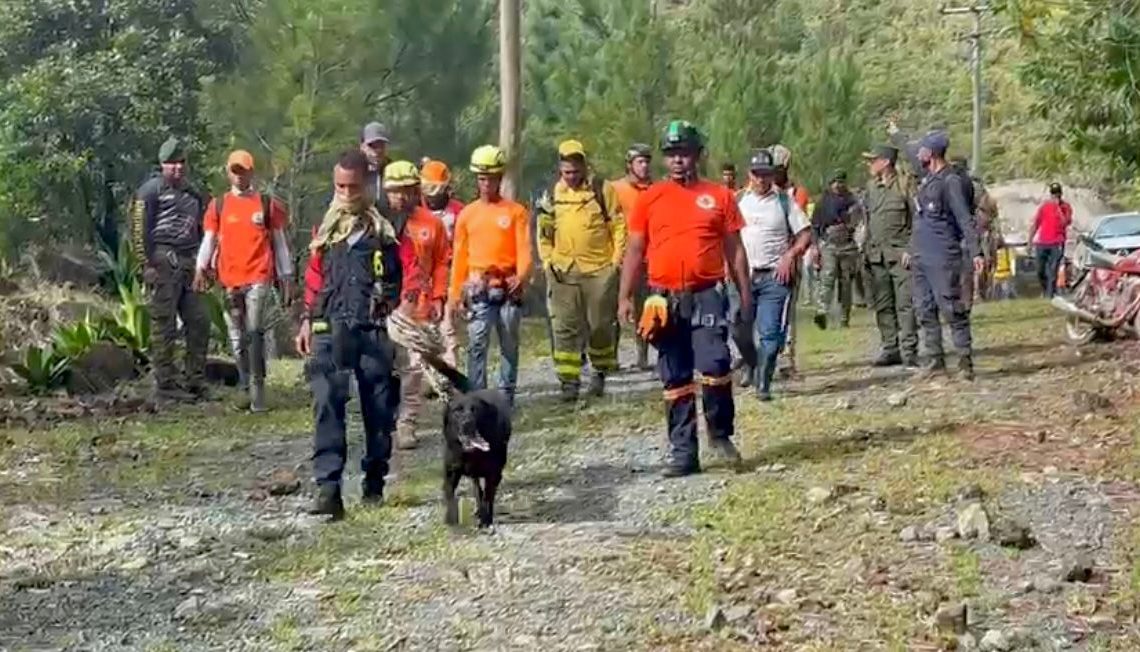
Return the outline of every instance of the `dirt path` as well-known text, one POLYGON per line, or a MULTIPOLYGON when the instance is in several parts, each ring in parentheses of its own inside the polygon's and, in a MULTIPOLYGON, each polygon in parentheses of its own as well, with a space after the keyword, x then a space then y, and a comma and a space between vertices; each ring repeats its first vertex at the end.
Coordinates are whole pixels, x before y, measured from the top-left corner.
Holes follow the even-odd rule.
MULTIPOLYGON (((301 514, 307 499, 309 413, 303 388, 279 391, 267 419, 232 413, 217 405, 139 422, 69 423, 46 433, 6 432, 1 443, 0 649, 167 650, 486 650, 745 649, 764 642, 778 649, 935 649, 950 642, 990 649, 1136 649, 1137 551, 1140 535, 1129 523, 1135 495, 1133 376, 1138 365, 1136 344, 1118 341, 1079 353, 1057 345, 1057 319, 1040 303, 982 306, 978 319, 979 381, 969 385, 947 380, 915 384, 900 371, 864 368, 875 335, 864 317, 849 331, 819 333, 803 328, 804 375, 769 406, 741 396, 738 423, 749 470, 739 474, 715 467, 697 477, 666 481, 657 477, 663 442, 659 393, 649 374, 624 374, 611 382, 612 397, 571 408, 556 406, 547 362, 532 361, 523 368, 523 396, 494 534, 465 529, 455 534, 440 526, 438 442, 433 432, 416 452, 397 454, 388 505, 380 509, 359 508, 355 475, 348 481, 350 518, 331 527, 301 514), (993 531, 987 540, 959 536, 959 517, 979 503, 993 531), (1009 543, 1021 530, 1033 543, 1021 551, 1009 543)), ((297 369, 282 367, 276 385, 291 388, 297 369)))

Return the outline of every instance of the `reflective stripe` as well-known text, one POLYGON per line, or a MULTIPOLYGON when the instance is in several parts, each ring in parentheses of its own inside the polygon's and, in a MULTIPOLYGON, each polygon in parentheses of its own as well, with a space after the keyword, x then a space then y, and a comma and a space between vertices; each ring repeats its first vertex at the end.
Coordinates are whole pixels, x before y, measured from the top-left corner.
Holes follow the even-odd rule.
POLYGON ((688 396, 695 396, 697 392, 697 386, 694 382, 687 385, 671 389, 666 389, 662 392, 666 401, 675 401, 688 396))
POLYGON ((311 327, 311 332, 315 334, 318 333, 323 333, 329 331, 329 325, 327 321, 321 320, 317 320, 312 322, 311 327))
POLYGON ((732 375, 727 375, 718 377, 706 376, 702 375, 699 380, 700 384, 708 386, 720 386, 731 385, 732 381, 732 375))

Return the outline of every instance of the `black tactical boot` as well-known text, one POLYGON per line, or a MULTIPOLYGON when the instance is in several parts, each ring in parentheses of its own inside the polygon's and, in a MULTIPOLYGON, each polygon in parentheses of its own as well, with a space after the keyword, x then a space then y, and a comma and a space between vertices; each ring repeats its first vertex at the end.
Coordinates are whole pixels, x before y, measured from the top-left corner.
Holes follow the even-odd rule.
POLYGON ((932 358, 925 366, 921 368, 917 374, 919 378, 931 378, 946 373, 946 366, 944 358, 940 356, 932 358))
POLYGON ((317 496, 312 506, 309 510, 309 514, 314 515, 323 515, 331 517, 330 521, 342 520, 345 514, 344 506, 339 485, 331 484, 326 484, 319 487, 317 496))
POLYGON ((813 320, 815 324, 818 328, 822 330, 826 330, 827 326, 827 315, 824 313, 818 313, 814 316, 813 320))
POLYGON ((578 383, 563 381, 561 384, 559 397, 562 402, 567 403, 573 403, 578 400, 580 387, 578 383))
POLYGON ((962 379, 968 381, 973 381, 975 378, 975 374, 971 356, 967 355, 964 355, 959 358, 958 365, 958 376, 962 379))
POLYGON ((605 392, 605 375, 600 372, 595 372, 591 378, 587 390, 587 395, 594 397, 602 397, 605 392))
POLYGON ((667 478, 677 478, 701 473, 700 464, 696 462, 687 464, 676 462, 671 462, 666 465, 662 471, 662 477, 667 478))
POLYGON ((708 441, 709 451, 714 458, 725 462, 732 466, 736 467, 742 464, 742 458, 738 450, 730 439, 724 438, 716 438, 708 441))
POLYGON ((903 363, 902 357, 896 352, 882 352, 872 363, 872 367, 886 367, 897 366, 903 363))

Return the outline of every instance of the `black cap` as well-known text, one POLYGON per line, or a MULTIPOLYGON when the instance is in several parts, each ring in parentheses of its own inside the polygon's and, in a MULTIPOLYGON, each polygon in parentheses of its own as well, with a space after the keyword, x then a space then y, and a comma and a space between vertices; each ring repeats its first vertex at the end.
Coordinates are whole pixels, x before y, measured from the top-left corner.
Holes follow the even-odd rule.
POLYGON ((838 181, 845 182, 847 181, 847 174, 845 170, 837 169, 832 174, 830 178, 830 182, 834 182, 838 181))
POLYGON ((749 169, 755 173, 762 173, 766 174, 774 172, 775 167, 773 157, 770 151, 766 149, 761 149, 754 153, 750 160, 749 169))
POLYGON ((1058 182, 1054 182, 1050 184, 1049 189, 1051 195, 1062 195, 1063 193, 1062 185, 1058 182))
POLYGON ((898 153, 898 149, 889 145, 876 145, 869 151, 863 153, 863 158, 867 160, 874 160, 883 159, 887 160, 892 164, 897 163, 898 153))

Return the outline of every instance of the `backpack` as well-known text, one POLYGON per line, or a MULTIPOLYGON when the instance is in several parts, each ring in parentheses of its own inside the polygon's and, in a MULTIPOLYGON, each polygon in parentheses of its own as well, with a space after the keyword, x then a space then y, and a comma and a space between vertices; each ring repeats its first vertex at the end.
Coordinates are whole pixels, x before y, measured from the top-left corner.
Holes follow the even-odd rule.
MULTIPOLYGON (((604 199, 604 188, 605 180, 596 175, 591 180, 590 187, 595 201, 599 205, 604 222, 607 224, 611 221, 611 217, 604 199)), ((552 184, 546 189, 543 198, 549 201, 543 202, 543 209, 549 209, 550 214, 553 214, 553 205, 556 186, 559 180, 557 177, 552 184)))

